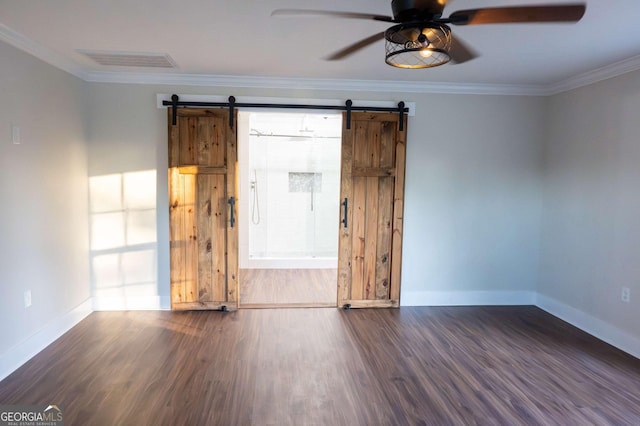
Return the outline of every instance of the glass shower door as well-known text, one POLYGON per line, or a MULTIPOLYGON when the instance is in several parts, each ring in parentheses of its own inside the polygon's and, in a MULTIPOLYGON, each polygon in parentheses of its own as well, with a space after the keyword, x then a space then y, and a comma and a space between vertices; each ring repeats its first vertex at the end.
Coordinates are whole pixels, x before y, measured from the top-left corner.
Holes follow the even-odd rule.
POLYGON ((249 259, 290 259, 337 258, 338 246, 338 232, 340 169, 341 116, 298 114, 256 114, 251 116, 251 124, 248 171, 249 181, 249 259))

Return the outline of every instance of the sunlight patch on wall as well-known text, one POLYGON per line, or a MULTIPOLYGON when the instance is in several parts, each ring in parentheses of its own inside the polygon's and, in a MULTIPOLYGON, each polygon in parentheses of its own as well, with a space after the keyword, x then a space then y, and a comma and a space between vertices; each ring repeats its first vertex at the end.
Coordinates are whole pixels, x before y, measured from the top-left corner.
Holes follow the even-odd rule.
POLYGON ((91 177, 89 186, 90 192, 90 236, 92 279, 92 287, 94 299, 112 301, 106 304, 120 309, 135 308, 136 301, 153 299, 158 301, 157 266, 156 170, 148 170, 91 177))

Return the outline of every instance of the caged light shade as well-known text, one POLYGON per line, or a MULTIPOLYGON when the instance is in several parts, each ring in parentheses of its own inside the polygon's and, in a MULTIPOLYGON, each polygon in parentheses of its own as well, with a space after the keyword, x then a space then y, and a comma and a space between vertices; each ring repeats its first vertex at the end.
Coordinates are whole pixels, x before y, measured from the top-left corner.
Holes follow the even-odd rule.
POLYGON ((395 67, 412 69, 433 67, 445 64, 451 60, 449 53, 452 41, 450 28, 445 24, 422 23, 416 23, 396 25, 385 31, 385 59, 386 63, 395 67))

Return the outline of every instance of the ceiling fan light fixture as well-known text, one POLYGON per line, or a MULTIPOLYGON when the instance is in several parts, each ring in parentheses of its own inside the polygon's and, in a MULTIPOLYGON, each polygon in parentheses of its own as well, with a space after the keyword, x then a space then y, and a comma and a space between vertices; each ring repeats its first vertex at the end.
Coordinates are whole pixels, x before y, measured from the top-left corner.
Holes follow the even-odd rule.
POLYGON ((391 66, 410 69, 429 68, 445 64, 451 60, 449 53, 452 41, 450 28, 446 25, 429 22, 422 23, 400 24, 394 26, 385 31, 385 62, 391 66))

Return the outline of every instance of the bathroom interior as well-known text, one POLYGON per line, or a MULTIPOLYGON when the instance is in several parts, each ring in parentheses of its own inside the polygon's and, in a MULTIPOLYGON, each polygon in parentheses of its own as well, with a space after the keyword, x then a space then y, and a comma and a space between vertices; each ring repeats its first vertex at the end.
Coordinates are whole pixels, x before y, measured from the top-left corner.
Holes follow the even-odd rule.
POLYGON ((337 268, 340 203, 340 169, 342 114, 329 112, 253 111, 239 111, 238 123, 239 197, 239 231, 240 301, 244 307, 297 306, 337 306, 337 268))

